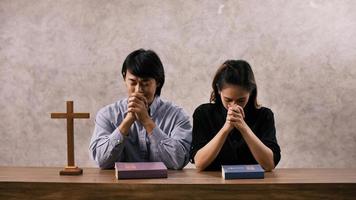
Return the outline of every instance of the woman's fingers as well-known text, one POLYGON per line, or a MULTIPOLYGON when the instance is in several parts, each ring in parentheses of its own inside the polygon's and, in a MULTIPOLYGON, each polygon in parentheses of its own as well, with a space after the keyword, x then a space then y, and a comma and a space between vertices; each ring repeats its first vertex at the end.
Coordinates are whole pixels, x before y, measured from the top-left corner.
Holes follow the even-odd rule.
POLYGON ((235 106, 231 106, 229 109, 230 113, 240 113, 241 114, 243 118, 245 118, 245 114, 243 108, 242 107, 238 105, 233 105, 235 106))
POLYGON ((239 113, 236 113, 232 114, 228 114, 227 117, 227 121, 233 122, 237 122, 241 120, 242 120, 242 115, 239 113))

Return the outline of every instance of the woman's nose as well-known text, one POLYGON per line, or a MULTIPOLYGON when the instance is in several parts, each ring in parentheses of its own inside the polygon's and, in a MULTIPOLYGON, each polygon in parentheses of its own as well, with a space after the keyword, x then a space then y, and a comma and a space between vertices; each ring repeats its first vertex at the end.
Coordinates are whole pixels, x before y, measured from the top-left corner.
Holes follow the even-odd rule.
POLYGON ((237 105, 237 103, 233 102, 229 104, 229 107, 233 107, 237 105))

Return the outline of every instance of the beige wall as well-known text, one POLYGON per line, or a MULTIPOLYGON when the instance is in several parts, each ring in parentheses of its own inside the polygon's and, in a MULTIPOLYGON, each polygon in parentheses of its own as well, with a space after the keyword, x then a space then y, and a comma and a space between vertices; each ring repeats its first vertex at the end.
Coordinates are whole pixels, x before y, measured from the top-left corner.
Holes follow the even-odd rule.
POLYGON ((356 86, 356 1, 338 0, 308 0, 194 1, 122 1, 50 1, 0 0, 0 165, 19 166, 62 166, 66 164, 66 132, 64 120, 51 120, 49 113, 65 111, 65 100, 74 100, 75 112, 91 112, 91 120, 75 120, 75 144, 77 165, 83 166, 95 166, 88 156, 88 147, 93 128, 93 119, 98 109, 126 95, 120 74, 121 64, 129 52, 141 47, 154 49, 162 59, 166 72, 166 81, 162 96, 184 107, 190 116, 198 105, 208 101, 212 76, 219 65, 227 59, 244 59, 250 62, 254 70, 258 85, 260 103, 274 110, 278 137, 282 150, 282 159, 279 167, 356 167, 356 86))

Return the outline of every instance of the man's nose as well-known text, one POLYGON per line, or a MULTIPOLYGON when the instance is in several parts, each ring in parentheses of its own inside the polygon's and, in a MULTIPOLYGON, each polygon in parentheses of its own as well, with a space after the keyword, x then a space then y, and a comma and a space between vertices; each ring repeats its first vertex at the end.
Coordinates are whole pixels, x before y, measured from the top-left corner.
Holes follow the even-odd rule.
POLYGON ((137 84, 135 88, 135 92, 143 92, 143 90, 141 84, 137 84))

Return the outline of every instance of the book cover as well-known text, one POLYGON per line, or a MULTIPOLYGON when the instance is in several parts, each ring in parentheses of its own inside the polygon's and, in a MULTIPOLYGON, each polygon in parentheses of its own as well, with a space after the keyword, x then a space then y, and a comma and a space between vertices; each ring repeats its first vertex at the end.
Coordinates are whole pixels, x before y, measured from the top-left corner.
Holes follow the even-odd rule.
POLYGON ((164 164, 163 162, 116 162, 115 165, 115 174, 117 179, 133 179, 154 178, 167 178, 168 174, 167 172, 167 168, 164 164))
POLYGON ((222 165, 222 177, 225 179, 263 179, 264 177, 264 172, 263 168, 259 165, 258 164, 256 165, 222 165))

